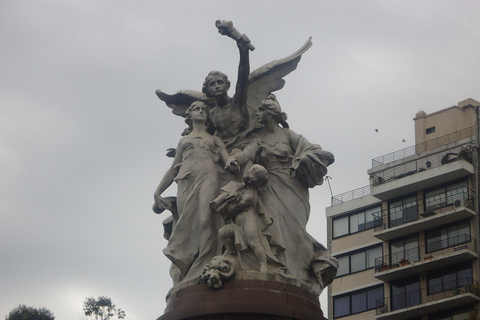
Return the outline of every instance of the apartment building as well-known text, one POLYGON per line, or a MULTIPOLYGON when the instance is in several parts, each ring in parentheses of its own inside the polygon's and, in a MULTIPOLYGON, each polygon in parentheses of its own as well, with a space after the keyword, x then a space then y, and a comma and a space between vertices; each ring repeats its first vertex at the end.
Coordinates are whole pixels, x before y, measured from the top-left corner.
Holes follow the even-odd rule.
POLYGON ((337 276, 328 291, 328 319, 361 320, 458 320, 479 319, 477 314, 480 307, 480 279, 478 246, 479 232, 478 203, 478 109, 480 102, 469 98, 454 106, 429 114, 419 111, 414 118, 416 145, 372 159, 372 167, 367 171, 370 185, 332 197, 332 205, 327 208, 328 238, 328 249, 338 260, 340 265, 337 276))

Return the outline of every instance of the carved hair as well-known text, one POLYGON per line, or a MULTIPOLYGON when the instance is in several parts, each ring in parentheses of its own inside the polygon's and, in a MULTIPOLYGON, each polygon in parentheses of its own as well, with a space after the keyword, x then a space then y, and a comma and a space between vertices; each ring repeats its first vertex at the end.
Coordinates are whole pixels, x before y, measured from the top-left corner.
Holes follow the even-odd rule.
POLYGON ((262 166, 258 164, 253 164, 249 169, 244 175, 243 179, 246 184, 250 183, 256 187, 260 187, 266 184, 268 180, 268 171, 262 166))
POLYGON ((279 103, 274 94, 270 94, 267 98, 262 101, 261 104, 269 114, 277 119, 277 123, 281 124, 283 128, 289 128, 289 126, 287 122, 286 123, 287 118, 287 114, 281 110, 281 107, 279 103))
POLYGON ((211 78, 217 76, 218 76, 222 77, 226 85, 227 92, 230 87, 231 83, 228 79, 227 75, 219 71, 211 71, 206 77, 202 87, 202 92, 206 94, 207 94, 208 88, 208 84, 211 78))

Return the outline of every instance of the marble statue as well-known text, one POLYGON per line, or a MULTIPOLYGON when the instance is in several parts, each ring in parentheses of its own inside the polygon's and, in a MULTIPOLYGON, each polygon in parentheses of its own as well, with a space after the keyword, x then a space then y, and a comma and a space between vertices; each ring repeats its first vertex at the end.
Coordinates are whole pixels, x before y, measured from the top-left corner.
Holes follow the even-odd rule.
POLYGON ((271 212, 274 223, 270 226, 271 240, 270 244, 277 258, 286 266, 288 271, 296 278, 320 291, 333 280, 336 273, 336 261, 330 257, 325 247, 320 244, 307 233, 306 228, 310 211, 308 188, 323 183, 323 178, 327 172, 327 168, 334 160, 333 154, 323 150, 317 145, 309 143, 305 138, 291 130, 286 122, 287 116, 282 110, 274 95, 270 95, 267 99, 263 100, 257 112, 258 122, 262 125, 255 134, 255 138, 242 152, 230 157, 227 163, 227 167, 236 168, 250 161, 264 166, 269 173, 269 178, 265 186, 260 188, 261 197, 266 208, 271 212))
MULTIPOLYGON (((256 258, 259 266, 242 263, 244 259, 239 259, 243 265, 241 269, 251 269, 263 272, 269 271, 267 264, 267 258, 271 267, 270 270, 284 267, 277 259, 271 250, 270 243, 271 237, 268 230, 273 222, 270 214, 263 204, 260 195, 259 188, 265 185, 268 180, 268 172, 262 165, 254 164, 245 173, 243 177, 244 184, 233 181, 229 182, 225 187, 221 188, 221 193, 210 205, 213 210, 224 214, 225 225, 219 231, 218 235, 225 248, 224 256, 235 256, 238 258, 243 251, 251 250, 256 258)), ((235 165, 235 169, 240 168, 235 165)))
POLYGON ((186 111, 187 117, 186 122, 192 125, 192 132, 180 140, 174 160, 171 167, 166 173, 157 188, 154 195, 156 207, 162 210, 170 207, 170 203, 165 201, 161 194, 175 181, 177 185, 177 195, 176 204, 178 215, 178 220, 174 222, 173 229, 167 246, 163 251, 178 269, 174 279, 174 284, 186 280, 199 278, 205 266, 215 256, 221 254, 221 245, 217 235, 222 224, 221 217, 211 214, 209 204, 217 197, 220 187, 219 171, 223 170, 224 166, 220 165, 221 160, 225 164, 228 158, 228 154, 222 141, 217 137, 213 136, 206 131, 206 124, 208 115, 207 106, 202 102, 198 101, 193 103, 186 111))
POLYGON ((237 81, 233 98, 227 94, 230 84, 226 75, 218 71, 209 72, 203 84, 202 91, 184 90, 171 95, 157 89, 156 94, 175 114, 186 118, 187 127, 174 153, 173 164, 165 174, 154 194, 154 211, 160 213, 167 208, 174 215, 164 223, 169 242, 163 253, 173 262, 170 272, 175 287, 187 287, 202 282, 213 288, 221 288, 224 282, 242 278, 257 279, 269 278, 291 284, 296 283, 317 296, 332 281, 336 274, 338 263, 325 248, 306 231, 310 210, 308 189, 322 184, 329 165, 334 162, 333 154, 312 143, 289 128, 286 114, 272 93, 284 87, 284 76, 295 70, 302 56, 312 45, 310 38, 298 51, 287 57, 270 62, 250 73, 249 53, 254 47, 247 36, 240 34, 229 21, 217 21, 216 25, 220 33, 236 40, 240 55, 237 81), (177 185, 177 198, 163 197, 163 193, 175 181, 177 185))

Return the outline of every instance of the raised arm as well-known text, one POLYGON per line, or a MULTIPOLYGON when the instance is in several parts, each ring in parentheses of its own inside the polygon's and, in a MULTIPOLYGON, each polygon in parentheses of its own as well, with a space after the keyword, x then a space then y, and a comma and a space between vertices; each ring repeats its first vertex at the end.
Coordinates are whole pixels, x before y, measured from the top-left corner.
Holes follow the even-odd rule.
POLYGON ((250 72, 249 57, 249 50, 247 46, 250 42, 247 36, 243 35, 242 38, 237 41, 237 45, 239 49, 240 57, 239 65, 238 70, 238 76, 237 80, 235 93, 233 97, 233 104, 239 107, 244 126, 243 130, 248 129, 250 121, 250 116, 248 111, 247 102, 248 96, 247 83, 250 72))
POLYGON ((245 105, 247 101, 247 83, 250 72, 249 57, 249 50, 247 46, 250 41, 246 35, 243 35, 242 38, 237 41, 237 45, 239 49, 240 58, 239 62, 237 83, 236 84, 236 89, 234 99, 241 105, 245 105))

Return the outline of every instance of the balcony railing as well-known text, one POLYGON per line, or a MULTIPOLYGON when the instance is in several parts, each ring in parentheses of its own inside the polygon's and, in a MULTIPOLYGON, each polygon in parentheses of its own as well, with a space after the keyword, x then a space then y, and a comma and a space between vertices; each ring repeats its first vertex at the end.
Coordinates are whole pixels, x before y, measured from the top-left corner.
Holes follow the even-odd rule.
POLYGON ((466 249, 476 253, 477 248, 476 239, 467 234, 463 234, 444 240, 433 242, 426 245, 408 249, 388 255, 383 256, 375 259, 375 273, 386 271, 391 269, 403 267, 421 261, 427 261, 435 257, 449 255, 464 249, 466 249))
POLYGON ((441 284, 442 288, 430 287, 417 290, 413 290, 405 293, 382 299, 376 300, 376 315, 382 314, 411 307, 418 305, 450 298, 464 294, 470 293, 476 296, 480 296, 480 287, 478 281, 468 278, 464 278, 455 281, 447 282, 441 284))
POLYGON ((434 139, 412 146, 372 159, 372 168, 379 166, 398 160, 429 150, 434 149, 440 146, 457 141, 470 137, 475 137, 476 133, 475 126, 474 126, 434 139))
POLYGON ((459 207, 465 207, 474 210, 474 192, 466 187, 461 187, 447 192, 423 199, 414 201, 409 203, 405 203, 401 206, 396 207, 392 207, 381 212, 374 214, 374 232, 380 232, 387 229, 392 228, 414 221, 423 219, 452 210, 459 207))
POLYGON ((371 185, 375 187, 382 184, 421 172, 458 160, 463 159, 471 163, 472 145, 465 145, 463 146, 459 146, 439 152, 427 155, 426 156, 391 167, 385 169, 370 175, 371 181, 371 185))
POLYGON ((359 198, 370 194, 370 185, 363 187, 346 192, 332 197, 331 204, 333 206, 339 204, 359 198))

